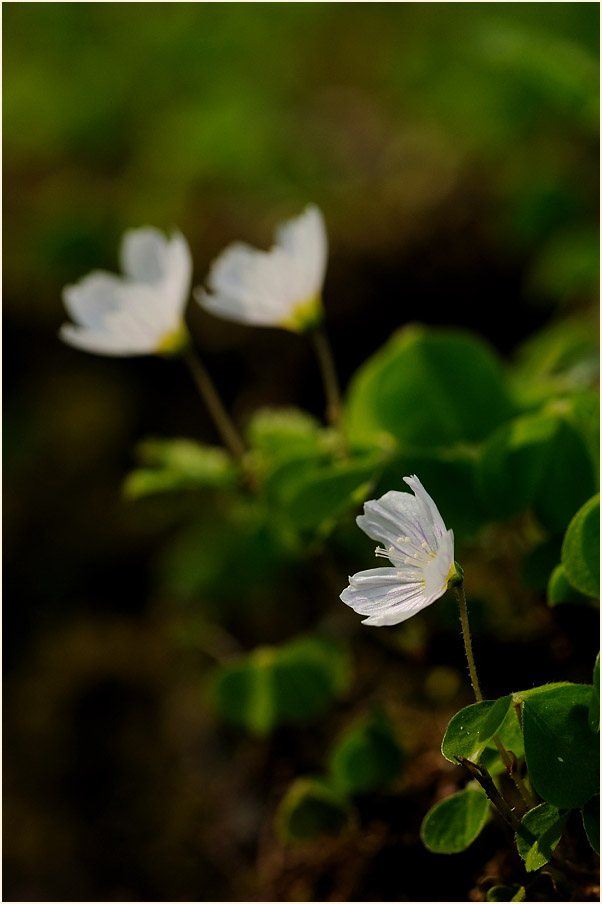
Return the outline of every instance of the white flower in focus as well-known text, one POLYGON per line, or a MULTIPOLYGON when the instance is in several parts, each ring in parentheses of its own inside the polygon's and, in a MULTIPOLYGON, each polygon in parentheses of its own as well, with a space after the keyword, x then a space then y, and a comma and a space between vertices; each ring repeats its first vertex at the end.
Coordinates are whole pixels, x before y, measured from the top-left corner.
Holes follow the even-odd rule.
POLYGON ((266 253, 239 242, 228 246, 214 262, 207 278, 207 291, 196 289, 193 296, 207 310, 220 317, 252 325, 280 327, 301 333, 320 322, 322 311, 321 296, 327 261, 327 237, 322 214, 316 206, 310 204, 300 216, 279 226, 276 231, 276 244, 266 253))
POLYGON ((92 353, 116 356, 126 356, 168 353, 178 350, 186 341, 187 333, 183 317, 191 285, 192 265, 189 247, 183 236, 176 231, 169 240, 155 228, 128 230, 123 237, 120 250, 120 265, 125 275, 121 276, 102 271, 94 271, 74 285, 68 286, 63 290, 63 302, 74 323, 61 326, 60 336, 68 344, 92 353))
POLYGON ((339 597, 359 614, 368 616, 362 623, 377 626, 393 625, 406 620, 442 596, 448 586, 448 581, 455 576, 453 531, 447 530, 435 504, 416 476, 403 477, 414 493, 390 491, 377 500, 365 502, 364 514, 357 518, 358 525, 370 537, 385 545, 376 549, 376 555, 388 558, 393 566, 362 571, 349 578, 349 585, 339 597))

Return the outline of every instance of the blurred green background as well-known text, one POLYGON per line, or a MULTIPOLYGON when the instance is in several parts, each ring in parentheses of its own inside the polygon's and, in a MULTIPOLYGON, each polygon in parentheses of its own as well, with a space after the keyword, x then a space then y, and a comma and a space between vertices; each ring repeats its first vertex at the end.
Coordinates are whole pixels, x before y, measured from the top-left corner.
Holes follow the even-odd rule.
MULTIPOLYGON (((159 359, 117 360, 87 356, 59 343, 62 287, 95 268, 116 269, 119 237, 130 226, 178 227, 191 243, 198 286, 214 256, 235 238, 268 247, 277 222, 316 202, 324 213, 332 246, 324 295, 328 327, 343 387, 359 365, 401 325, 410 322, 467 327, 487 338, 506 357, 543 327, 567 317, 597 334, 595 297, 598 271, 598 7, 597 3, 236 3, 4 4, 4 124, 5 804, 5 900, 431 900, 465 890, 447 875, 447 891, 420 891, 420 874, 439 860, 412 849, 414 866, 401 893, 388 860, 375 870, 367 854, 355 886, 346 886, 336 861, 356 854, 338 851, 289 860, 266 829, 285 783, 316 758, 311 744, 300 753, 292 734, 259 743, 222 730, 203 696, 201 676, 211 663, 193 626, 201 605, 185 570, 192 554, 164 562, 164 547, 200 506, 196 497, 142 504, 124 502, 120 490, 136 442, 148 434, 219 441, 182 367, 159 359)), ((235 419, 243 426, 257 405, 298 405, 322 417, 322 392, 310 350, 301 336, 222 323, 190 306, 189 325, 235 419)), ((230 632, 211 641, 226 653, 285 639, 337 609, 347 573, 334 571, 328 590, 308 569, 286 570, 270 586, 267 613, 248 609, 265 592, 260 534, 251 591, 234 605, 209 594, 209 611, 232 605, 224 620, 230 632), (272 620, 285 595, 294 615, 272 620)), ((560 657, 572 655, 593 624, 583 612, 552 631, 560 657)), ((417 712, 436 705, 411 669, 405 676, 417 712)), ((429 660, 463 678, 462 657, 448 661, 434 640, 429 660)), ((205 527, 188 542, 212 543, 212 506, 201 498, 205 527)), ((427 716, 435 750, 445 717, 427 716)), ((378 849, 378 819, 370 842, 378 849)))

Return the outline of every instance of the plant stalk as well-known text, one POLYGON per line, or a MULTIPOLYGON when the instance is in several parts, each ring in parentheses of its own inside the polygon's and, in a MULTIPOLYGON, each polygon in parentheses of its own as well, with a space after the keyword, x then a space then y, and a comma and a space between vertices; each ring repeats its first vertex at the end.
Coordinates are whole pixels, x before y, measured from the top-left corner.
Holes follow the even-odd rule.
POLYGON ((454 589, 459 605, 461 626, 471 685, 477 702, 483 701, 483 698, 478 679, 473 652, 468 617, 468 613, 463 583, 459 583, 454 589))
POLYGON ((191 374, 193 380, 211 415, 222 440, 236 460, 241 460, 245 453, 245 446, 238 432, 225 408, 209 374, 198 355, 192 348, 188 347, 182 352, 182 356, 191 374))
POLYGON ((327 406, 326 415, 329 422, 340 431, 342 419, 342 406, 341 395, 331 346, 324 328, 319 326, 310 332, 323 382, 327 406))

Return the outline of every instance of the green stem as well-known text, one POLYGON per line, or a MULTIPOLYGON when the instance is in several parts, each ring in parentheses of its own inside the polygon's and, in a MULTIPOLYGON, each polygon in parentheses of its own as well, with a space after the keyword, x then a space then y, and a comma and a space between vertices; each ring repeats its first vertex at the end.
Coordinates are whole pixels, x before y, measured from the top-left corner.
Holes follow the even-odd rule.
POLYGON ((342 406, 341 397, 332 350, 326 333, 322 327, 318 327, 310 332, 323 382, 327 404, 326 413, 328 421, 335 427, 341 430, 342 414, 342 406))
POLYGON ((477 702, 483 701, 483 698, 478 679, 472 647, 465 593, 464 592, 463 583, 460 583, 454 588, 459 605, 462 633, 471 683, 477 702))
POLYGON ((226 410, 216 389, 209 375, 200 358, 192 348, 188 347, 182 352, 182 356, 191 374, 193 380, 208 409, 223 440, 235 459, 239 460, 245 455, 245 446, 238 432, 226 410))

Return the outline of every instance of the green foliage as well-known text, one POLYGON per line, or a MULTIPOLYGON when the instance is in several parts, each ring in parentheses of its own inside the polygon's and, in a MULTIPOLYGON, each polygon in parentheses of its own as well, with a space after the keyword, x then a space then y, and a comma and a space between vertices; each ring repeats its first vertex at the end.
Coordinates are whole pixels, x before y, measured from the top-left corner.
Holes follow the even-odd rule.
POLYGON ((583 824, 588 839, 595 852, 600 855, 600 794, 598 793, 591 798, 585 805, 582 811, 583 824))
POLYGON ((511 404, 502 369, 495 355, 484 342, 474 335, 454 330, 440 330, 411 326, 399 332, 357 371, 350 385, 346 409, 346 427, 349 440, 353 446, 400 444, 403 449, 443 447, 460 443, 473 443, 483 439, 511 414, 511 404))
POLYGON ((477 467, 477 482, 484 505, 491 516, 501 520, 519 514, 531 506, 542 524, 552 532, 564 531, 576 507, 596 490, 597 461, 592 457, 591 433, 597 429, 589 404, 582 396, 548 402, 541 410, 522 415, 501 427, 489 437, 482 450, 477 467))
POLYGON ((566 683, 535 688, 515 696, 515 700, 521 700, 526 762, 531 783, 538 794, 548 803, 560 809, 580 807, 599 789, 599 738, 588 725, 589 708, 593 691, 591 686, 570 684, 566 683))
POLYGON ((270 463, 306 456, 320 455, 330 450, 333 443, 333 431, 322 428, 316 419, 304 411, 294 408, 261 408, 254 412, 247 425, 246 437, 251 449, 255 450, 270 463))
POLYGON ((135 469, 126 478, 123 489, 126 497, 130 499, 136 499, 153 494, 181 490, 192 490, 200 488, 222 488, 232 486, 236 479, 237 471, 230 456, 221 447, 210 447, 185 438, 162 439, 153 437, 142 442, 137 446, 136 455, 143 467, 135 469))
POLYGON ((524 887, 516 885, 508 886, 496 885, 489 889, 486 896, 486 901, 490 902, 513 901, 526 901, 526 891, 524 887))
POLYGON ((347 794, 354 794, 388 787, 398 777, 404 760, 404 755, 389 719, 382 710, 377 710, 350 727, 337 740, 330 754, 329 761, 329 771, 337 788, 347 794))
POLYGON ((573 517, 567 529, 562 549, 562 563, 566 577, 572 586, 589 597, 599 597, 600 591, 600 498, 598 494, 586 502, 573 517))
POLYGON ((434 853, 456 853, 464 850, 472 843, 482 830, 489 818, 489 802, 483 791, 476 788, 469 788, 454 794, 435 805, 426 815, 421 825, 421 838, 426 847, 434 853))
POLYGON ((598 653, 595 663, 593 677, 593 688, 589 711, 589 724, 592 731, 600 731, 600 653, 598 653))
POLYGON ((214 704, 221 716, 227 721, 243 727, 254 735, 261 736, 268 734, 279 724, 304 722, 320 714, 336 696, 344 690, 349 680, 349 662, 345 651, 337 644, 323 636, 302 636, 280 647, 259 647, 246 656, 218 668, 214 675, 211 692, 214 704))
POLYGON ((507 696, 494 701, 481 701, 464 708, 452 718, 448 726, 442 742, 442 754, 451 762, 457 762, 456 757, 463 757, 474 762, 478 761, 484 749, 501 727, 509 711, 512 701, 512 696, 507 696))
POLYGON ((349 823, 352 811, 346 799, 337 792, 335 788, 322 778, 316 777, 310 778, 298 778, 290 787, 280 803, 276 815, 276 830, 281 840, 285 843, 295 845, 311 844, 324 835, 338 835, 349 823))
POLYGON ((549 605, 553 606, 563 603, 586 603, 591 602, 589 598, 578 591, 567 579, 564 565, 560 564, 555 567, 550 576, 547 589, 547 600, 549 605))
POLYGON ((524 861, 526 870, 530 872, 538 869, 547 863, 550 859, 554 850, 560 841, 565 823, 568 817, 568 812, 562 812, 548 803, 544 803, 527 812, 521 821, 520 826, 516 833, 516 842, 519 853, 524 861))

